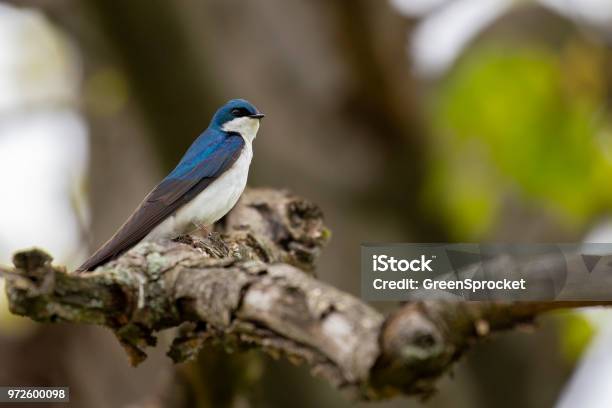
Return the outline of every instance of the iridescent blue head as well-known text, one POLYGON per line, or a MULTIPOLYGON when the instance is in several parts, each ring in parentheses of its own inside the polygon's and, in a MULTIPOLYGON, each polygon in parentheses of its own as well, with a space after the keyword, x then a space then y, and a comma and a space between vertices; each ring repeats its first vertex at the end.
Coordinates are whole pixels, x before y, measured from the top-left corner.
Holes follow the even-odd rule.
POLYGON ((246 123, 252 120, 257 122, 265 116, 253 105, 249 102, 243 99, 233 99, 229 101, 218 110, 212 118, 211 125, 220 129, 222 129, 232 122, 237 123, 246 123))

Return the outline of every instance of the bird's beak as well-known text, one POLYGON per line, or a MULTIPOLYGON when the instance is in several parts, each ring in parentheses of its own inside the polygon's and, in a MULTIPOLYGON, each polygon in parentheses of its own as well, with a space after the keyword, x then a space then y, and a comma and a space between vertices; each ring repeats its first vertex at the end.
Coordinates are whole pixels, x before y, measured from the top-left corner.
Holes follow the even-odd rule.
POLYGON ((250 118, 259 119, 261 119, 266 116, 262 113, 257 113, 255 114, 249 115, 250 118))

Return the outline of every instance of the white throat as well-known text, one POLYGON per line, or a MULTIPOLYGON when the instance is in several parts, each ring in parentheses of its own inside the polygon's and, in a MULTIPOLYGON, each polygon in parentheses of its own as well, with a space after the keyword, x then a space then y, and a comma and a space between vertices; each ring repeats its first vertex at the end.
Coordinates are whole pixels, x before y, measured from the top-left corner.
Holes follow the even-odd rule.
POLYGON ((240 134, 249 144, 255 139, 260 124, 260 120, 258 119, 247 117, 240 117, 225 123, 222 127, 222 131, 232 132, 236 132, 240 134))

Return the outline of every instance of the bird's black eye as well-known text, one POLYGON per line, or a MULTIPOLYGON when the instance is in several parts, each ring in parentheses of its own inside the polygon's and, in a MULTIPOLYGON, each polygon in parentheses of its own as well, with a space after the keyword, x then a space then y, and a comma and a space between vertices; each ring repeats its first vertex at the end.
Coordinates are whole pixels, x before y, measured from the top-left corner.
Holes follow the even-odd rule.
POLYGON ((236 117, 240 117, 247 116, 250 114, 248 110, 244 108, 234 108, 233 110, 232 108, 231 114, 236 117))

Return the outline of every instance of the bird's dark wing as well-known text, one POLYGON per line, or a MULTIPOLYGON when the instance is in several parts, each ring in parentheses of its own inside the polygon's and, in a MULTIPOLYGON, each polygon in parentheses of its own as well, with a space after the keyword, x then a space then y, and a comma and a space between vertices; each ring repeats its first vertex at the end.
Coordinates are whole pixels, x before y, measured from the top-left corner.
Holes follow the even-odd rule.
POLYGON ((152 190, 119 230, 99 249, 84 263, 78 268, 77 272, 92 270, 124 253, 143 239, 159 224, 202 191, 218 177, 231 167, 239 156, 244 145, 244 141, 239 134, 231 134, 194 166, 186 171, 178 174, 172 173, 152 190))

